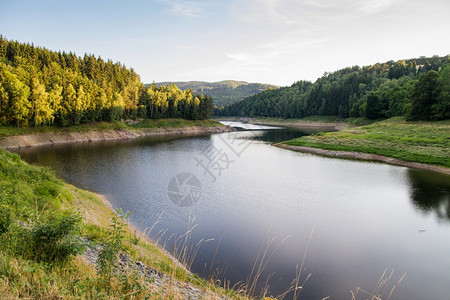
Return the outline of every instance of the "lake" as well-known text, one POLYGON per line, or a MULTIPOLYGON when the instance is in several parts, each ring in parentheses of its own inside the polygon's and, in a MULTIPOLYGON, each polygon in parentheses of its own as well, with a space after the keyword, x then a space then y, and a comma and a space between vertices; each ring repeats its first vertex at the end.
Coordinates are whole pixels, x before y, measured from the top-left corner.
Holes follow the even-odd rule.
MULTIPOLYGON (((106 195, 114 207, 134 212, 129 220, 140 229, 152 228, 150 237, 173 252, 173 246, 180 245, 183 235, 189 230, 189 243, 193 245, 196 253, 191 269, 206 278, 214 276, 233 285, 247 280, 258 257, 266 251, 263 270, 257 292, 265 285, 274 297, 285 291, 296 275, 296 268, 305 256, 300 283, 308 277, 301 294, 302 299, 321 299, 328 296, 334 299, 351 299, 350 291, 358 287, 372 292, 384 270, 395 270, 385 296, 405 272, 406 276, 394 292, 394 299, 448 299, 450 274, 450 176, 380 163, 329 158, 272 147, 271 143, 311 133, 312 129, 305 130, 254 126, 249 126, 247 131, 188 137, 148 137, 125 141, 74 144, 16 150, 27 162, 52 167, 61 178, 78 187, 106 195)), ((359 291, 357 299, 367 297, 359 291)))

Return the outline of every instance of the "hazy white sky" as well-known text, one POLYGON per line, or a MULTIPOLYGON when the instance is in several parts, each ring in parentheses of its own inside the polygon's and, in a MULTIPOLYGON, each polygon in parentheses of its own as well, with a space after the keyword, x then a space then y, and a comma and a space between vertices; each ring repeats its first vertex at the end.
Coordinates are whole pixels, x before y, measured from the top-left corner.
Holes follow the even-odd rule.
POLYGON ((366 65, 389 60, 426 56, 450 54, 450 1, 446 0, 221 0, 217 1, 195 0, 142 0, 128 1, 108 0, 71 1, 61 0, 0 0, 0 33, 9 39, 32 43, 54 50, 72 51, 81 56, 86 52, 121 62, 136 70, 143 82, 203 80, 216 81, 228 79, 287 85, 299 80, 314 80, 324 73, 354 65, 366 65))

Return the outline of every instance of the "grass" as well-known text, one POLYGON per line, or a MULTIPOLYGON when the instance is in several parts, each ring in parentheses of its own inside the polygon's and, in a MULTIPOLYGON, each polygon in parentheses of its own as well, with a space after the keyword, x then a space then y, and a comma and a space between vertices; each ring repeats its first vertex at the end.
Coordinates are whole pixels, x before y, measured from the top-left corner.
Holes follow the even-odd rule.
POLYGON ((368 125, 355 127, 349 127, 340 131, 318 134, 311 136, 307 136, 284 142, 283 143, 289 145, 311 147, 332 150, 352 151, 376 154, 412 162, 416 162, 450 167, 450 120, 435 122, 407 122, 402 118, 392 118, 387 120, 376 122, 368 125))
POLYGON ((0 139, 9 136, 13 136, 17 135, 56 132, 80 132, 103 131, 126 129, 130 130, 148 128, 175 128, 182 127, 201 126, 208 127, 221 126, 221 124, 214 120, 196 120, 174 119, 144 119, 140 122, 133 125, 128 125, 125 123, 120 121, 108 122, 97 122, 75 126, 68 127, 48 126, 24 127, 4 126, 0 126, 0 139))
MULTIPOLYGON (((78 253, 83 251, 75 247, 81 236, 87 237, 94 243, 107 243, 113 212, 97 195, 79 189, 56 178, 52 170, 46 168, 31 166, 21 160, 19 156, 0 149, 0 296, 10 299, 21 298, 44 299, 62 298, 75 299, 117 299, 121 298, 136 299, 164 299, 168 298, 177 299, 181 297, 174 283, 163 288, 157 288, 147 283, 133 272, 119 275, 115 274, 107 281, 97 272, 95 267, 85 262, 78 253), (69 230, 65 230, 66 220, 72 220, 75 225, 69 230), (44 254, 49 250, 71 250, 52 252, 57 257, 48 257, 44 254), (42 237, 55 242, 45 244, 50 247, 42 247, 42 237), (37 236, 38 243, 34 242, 37 236)), ((189 272, 160 248, 131 227, 126 227, 123 236, 120 241, 122 248, 130 257, 167 274, 178 281, 188 282, 211 295, 215 293, 224 294, 233 298, 241 298, 234 291, 221 288, 213 282, 208 282, 189 272)))
POLYGON ((372 291, 366 291, 358 287, 351 291, 351 299, 354 300, 358 299, 357 294, 363 294, 362 298, 363 297, 367 299, 374 300, 385 299, 390 300, 395 290, 400 284, 403 280, 406 275, 406 272, 401 276, 397 282, 392 282, 393 278, 394 270, 393 270, 388 274, 386 269, 378 281, 377 285, 373 289, 372 291), (390 284, 392 286, 389 290, 390 284))

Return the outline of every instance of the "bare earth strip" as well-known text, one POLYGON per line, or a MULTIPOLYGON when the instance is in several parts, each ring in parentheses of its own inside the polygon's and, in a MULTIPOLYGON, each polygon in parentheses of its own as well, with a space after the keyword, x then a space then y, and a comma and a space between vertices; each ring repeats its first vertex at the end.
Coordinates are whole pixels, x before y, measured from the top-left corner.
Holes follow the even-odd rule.
POLYGON ((420 163, 406 161, 379 155, 363 153, 359 152, 343 151, 328 150, 317 148, 300 146, 296 146, 277 143, 273 146, 290 150, 321 155, 331 157, 353 159, 373 161, 377 161, 399 166, 414 168, 432 171, 450 175, 450 168, 443 167, 420 163))
POLYGON ((327 129, 331 128, 336 129, 340 129, 345 128, 346 124, 342 122, 316 122, 296 120, 297 121, 269 121, 257 120, 253 121, 248 122, 255 125, 271 125, 291 127, 306 128, 322 128, 327 129))
POLYGON ((133 129, 135 130, 126 129, 103 131, 79 132, 72 132, 42 133, 13 136, 6 137, 0 140, 0 147, 7 149, 30 147, 48 145, 86 142, 107 141, 128 139, 132 139, 143 136, 176 135, 192 135, 206 133, 218 133, 232 131, 231 127, 225 126, 217 126, 213 127, 199 126, 193 126, 189 127, 174 128, 138 129, 133 129))

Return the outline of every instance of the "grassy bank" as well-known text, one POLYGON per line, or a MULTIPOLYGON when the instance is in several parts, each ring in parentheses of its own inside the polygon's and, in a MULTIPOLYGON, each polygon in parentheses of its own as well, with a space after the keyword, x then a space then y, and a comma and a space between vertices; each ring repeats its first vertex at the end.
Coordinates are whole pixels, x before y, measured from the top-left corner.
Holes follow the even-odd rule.
POLYGON ((203 126, 208 127, 219 126, 223 125, 214 120, 196 120, 174 119, 144 119, 138 123, 129 126, 127 123, 118 121, 110 122, 99 122, 69 127, 48 126, 26 127, 0 126, 0 139, 9 136, 13 136, 27 134, 69 132, 81 132, 102 131, 126 129, 134 130, 132 129, 151 128, 177 128, 182 127, 203 126))
POLYGON ((192 274, 153 243, 129 226, 109 208, 99 196, 67 184, 57 179, 50 169, 31 166, 21 160, 19 156, 0 149, 0 294, 2 298, 63 299, 177 299, 181 298, 177 289, 170 286, 158 288, 141 278, 133 271, 117 273, 106 266, 114 264, 119 251, 181 282, 186 282, 204 291, 207 295, 222 294, 237 298, 233 291, 222 289, 192 274), (81 256, 88 242, 90 246, 103 244, 104 254, 102 264, 95 266, 85 261, 81 256))
POLYGON ((432 122, 407 122, 402 118, 392 118, 387 120, 382 121, 363 126, 349 127, 337 132, 332 132, 303 137, 284 142, 282 143, 287 145, 309 147, 331 150, 364 152, 365 153, 376 154, 408 161, 450 167, 450 121, 432 122))

